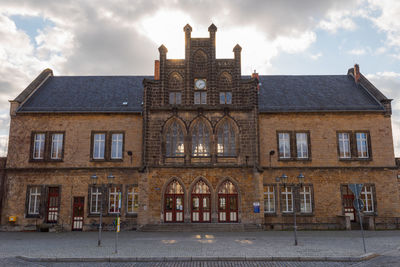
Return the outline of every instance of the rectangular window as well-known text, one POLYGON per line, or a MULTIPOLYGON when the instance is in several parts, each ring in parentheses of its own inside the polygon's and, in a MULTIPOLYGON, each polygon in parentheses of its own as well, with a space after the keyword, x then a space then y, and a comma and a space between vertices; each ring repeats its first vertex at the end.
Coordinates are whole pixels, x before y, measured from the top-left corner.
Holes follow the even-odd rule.
POLYGON ((181 104, 181 92, 170 92, 169 95, 169 104, 181 104))
POLYGON ((105 140, 106 134, 104 133, 95 133, 93 137, 93 159, 104 159, 105 151, 105 140))
POLYGON ((297 154, 297 158, 302 158, 300 159, 308 158, 308 134, 306 133, 296 133, 296 138, 297 154))
POLYGON ((127 195, 127 213, 134 213, 138 212, 139 205, 138 200, 138 187, 137 187, 132 186, 128 188, 127 195))
POLYGON ((33 156, 32 154, 33 159, 44 159, 45 138, 45 133, 36 133, 35 135, 34 133, 33 148, 33 156))
POLYGON ((220 104, 232 104, 232 93, 230 92, 220 92, 220 104))
POLYGON ((311 186, 302 186, 300 190, 300 211, 303 213, 312 213, 312 191, 311 186))
POLYGON ((194 95, 194 103, 197 104, 207 104, 207 92, 195 92, 194 95))
POLYGON ((363 201, 364 203, 364 212, 374 212, 374 207, 373 190, 373 186, 369 185, 367 186, 363 186, 360 197, 363 201))
POLYGON ((279 158, 290 158, 290 133, 280 133, 278 134, 279 142, 279 158))
POLYGON ((101 188, 97 187, 93 187, 91 188, 90 203, 90 213, 93 214, 99 214, 101 210, 101 206, 102 196, 101 188))
POLYGON ((117 186, 113 186, 109 188, 109 207, 108 212, 111 213, 119 213, 119 194, 121 191, 119 187, 117 186))
POLYGON ((293 188, 291 187, 285 186, 287 187, 282 187, 281 195, 282 199, 282 206, 281 204, 282 212, 285 213, 289 213, 293 212, 293 188))
POLYGON ((61 159, 62 159, 63 141, 64 134, 60 133, 56 133, 51 135, 51 143, 52 141, 51 148, 51 159, 56 159, 54 160, 61 159))
POLYGON ((342 158, 351 158, 350 145, 350 134, 348 133, 338 133, 338 139, 339 153, 339 157, 342 158))
POLYGON ((124 135, 121 133, 113 133, 112 135, 111 154, 111 159, 122 159, 123 141, 124 141, 123 138, 124 135))
POLYGON ((268 186, 264 186, 264 212, 267 213, 275 213, 275 192, 273 184, 268 186))
POLYGON ((358 158, 369 158, 368 143, 368 134, 364 132, 360 132, 356 133, 357 152, 358 158))
POLYGON ((29 194, 28 213, 30 215, 39 215, 39 211, 41 194, 41 189, 39 186, 29 187, 29 194))

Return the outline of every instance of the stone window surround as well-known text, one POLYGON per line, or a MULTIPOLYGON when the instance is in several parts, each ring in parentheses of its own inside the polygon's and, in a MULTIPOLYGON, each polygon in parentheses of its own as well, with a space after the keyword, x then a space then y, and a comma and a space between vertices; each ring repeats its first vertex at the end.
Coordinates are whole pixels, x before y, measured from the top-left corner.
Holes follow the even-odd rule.
MULTIPOLYGON (((314 216, 315 208, 314 193, 314 189, 313 184, 309 183, 302 184, 302 185, 290 183, 289 183, 285 185, 287 186, 285 187, 291 187, 292 189, 292 196, 295 201, 294 203, 295 205, 296 215, 305 216, 314 216), (300 207, 300 190, 302 186, 309 186, 311 190, 311 203, 312 211, 310 212, 301 212, 300 207)), ((283 202, 284 200, 282 196, 282 190, 284 189, 284 185, 278 184, 279 188, 279 195, 280 211, 283 217, 284 216, 292 216, 294 215, 293 211, 289 212, 283 212, 283 202)))
POLYGON ((337 130, 336 132, 337 146, 338 160, 341 161, 371 161, 373 160, 372 153, 371 138, 370 131, 368 130, 356 130, 352 131, 348 130, 337 130), (362 158, 358 157, 357 145, 356 134, 359 133, 365 133, 367 134, 368 152, 368 157, 362 158), (341 158, 340 156, 339 137, 339 133, 348 133, 350 138, 350 157, 348 158, 341 158))
MULTIPOLYGON (((370 212, 366 212, 362 211, 365 215, 372 215, 376 216, 378 215, 377 208, 377 201, 376 192, 376 188, 374 183, 365 183, 363 184, 363 188, 364 190, 364 186, 371 186, 372 190, 373 203, 374 211, 370 212)), ((342 212, 343 216, 345 214, 344 209, 344 200, 343 196, 345 192, 344 189, 349 184, 340 184, 340 188, 342 203, 342 212)), ((350 188, 349 191, 351 192, 350 188)), ((361 198, 361 195, 360 196, 361 198)))
POLYGON ((105 217, 112 217, 117 215, 117 214, 121 215, 125 212, 126 214, 126 206, 125 206, 127 202, 126 196, 124 194, 124 189, 122 184, 98 184, 94 185, 90 184, 88 186, 88 196, 87 207, 89 212, 88 213, 87 217, 99 217, 101 213, 91 213, 90 207, 91 203, 90 204, 91 194, 91 188, 95 187, 99 188, 102 194, 101 195, 101 201, 103 201, 102 206, 102 216, 105 217), (109 194, 111 187, 117 187, 120 189, 121 195, 121 208, 119 213, 109 212, 109 194))
MULTIPOLYGON (((128 213, 128 196, 129 188, 133 187, 135 191, 135 192, 138 196, 138 210, 139 210, 140 205, 139 196, 139 189, 138 184, 127 184, 129 185, 125 185, 125 190, 126 194, 124 195, 122 195, 122 200, 124 204, 122 204, 122 207, 124 207, 124 205, 126 205, 125 214, 126 217, 137 217, 138 211, 134 212, 130 213, 129 211, 128 213)), ((122 212, 121 213, 122 215, 122 212)))
MULTIPOLYGON (((265 211, 265 206, 263 211, 265 216, 272 216, 270 215, 276 216, 277 211, 278 207, 277 194, 277 184, 263 184, 263 189, 267 186, 272 186, 274 191, 273 193, 274 201, 274 210, 273 212, 269 212, 265 211)), ((265 190, 263 193, 264 197, 265 195, 265 190)))
POLYGON ((94 131, 91 131, 91 135, 90 140, 91 140, 90 151, 90 161, 97 162, 106 162, 104 161, 120 162, 124 160, 125 144, 125 131, 120 131, 116 130, 110 131, 103 131, 98 130, 94 131), (94 159, 93 157, 94 141, 94 134, 104 133, 105 135, 105 145, 104 158, 102 159, 94 159), (114 134, 122 134, 122 158, 111 158, 112 140, 112 135, 114 134))
POLYGON ((276 133, 277 146, 278 156, 277 155, 278 161, 311 161, 312 159, 311 146, 310 131, 308 130, 298 130, 294 131, 284 130, 277 130, 276 133), (303 133, 307 134, 308 158, 301 158, 297 157, 297 149, 296 134, 298 134, 299 133, 303 133), (279 134, 282 133, 287 133, 289 134, 290 144, 290 157, 288 158, 283 158, 279 157, 279 134))
POLYGON ((65 137, 65 131, 33 131, 32 130, 31 135, 30 154, 29 161, 32 162, 63 162, 64 157, 65 137), (52 159, 51 156, 52 138, 53 134, 62 134, 63 136, 62 141, 62 145, 61 158, 57 159, 52 159), (33 157, 34 149, 35 134, 44 134, 45 136, 44 144, 43 157, 39 159, 36 159, 33 157))
POLYGON ((61 202, 62 186, 58 184, 52 185, 54 184, 28 184, 27 187, 25 205, 25 218, 44 218, 47 222, 46 213, 48 197, 48 188, 51 187, 58 187, 59 192, 58 199, 58 219, 60 216, 60 208, 61 202), (41 189, 40 202, 39 210, 39 214, 30 214, 28 213, 30 192, 30 188, 32 188, 33 187, 40 187, 41 189))

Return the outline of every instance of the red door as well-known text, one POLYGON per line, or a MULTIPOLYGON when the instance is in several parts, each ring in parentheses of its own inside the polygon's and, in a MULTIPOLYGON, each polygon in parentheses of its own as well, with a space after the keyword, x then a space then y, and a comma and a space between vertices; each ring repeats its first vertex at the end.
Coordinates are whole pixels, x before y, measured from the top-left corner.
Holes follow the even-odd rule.
POLYGON ((177 180, 172 180, 166 189, 164 200, 165 198, 164 207, 164 222, 170 223, 175 222, 184 222, 184 193, 183 188, 177 180))
POLYGON ((48 190, 47 209, 47 222, 50 223, 57 223, 59 211, 59 187, 49 187, 48 190))
POLYGON ((344 214, 345 216, 349 216, 351 221, 355 221, 356 217, 355 214, 355 210, 353 205, 354 197, 355 199, 354 195, 348 187, 346 184, 343 189, 343 202, 344 214))
POLYGON ((191 221, 200 223, 205 222, 211 222, 211 204, 210 206, 211 195, 209 186, 201 178, 194 186, 192 190, 191 203, 191 221))
POLYGON ((73 206, 73 215, 72 230, 75 231, 82 231, 83 227, 84 213, 84 197, 74 197, 73 206))
POLYGON ((227 179, 220 187, 218 191, 218 222, 238 222, 238 194, 235 185, 227 179))

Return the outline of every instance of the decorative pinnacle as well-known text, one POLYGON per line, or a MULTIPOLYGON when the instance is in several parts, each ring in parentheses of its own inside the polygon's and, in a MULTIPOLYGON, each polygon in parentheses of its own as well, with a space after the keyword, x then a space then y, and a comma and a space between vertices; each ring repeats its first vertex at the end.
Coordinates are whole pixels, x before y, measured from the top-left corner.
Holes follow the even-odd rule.
POLYGON ((192 32, 192 27, 188 24, 186 24, 183 29, 185 33, 186 32, 192 32))
POLYGON ((162 44, 158 49, 161 55, 162 54, 166 54, 168 51, 168 49, 162 44))
POLYGON ((217 31, 217 27, 212 23, 208 28, 208 31, 211 32, 216 32, 217 31))
POLYGON ((233 48, 233 52, 239 52, 239 54, 242 50, 241 46, 238 44, 233 48))

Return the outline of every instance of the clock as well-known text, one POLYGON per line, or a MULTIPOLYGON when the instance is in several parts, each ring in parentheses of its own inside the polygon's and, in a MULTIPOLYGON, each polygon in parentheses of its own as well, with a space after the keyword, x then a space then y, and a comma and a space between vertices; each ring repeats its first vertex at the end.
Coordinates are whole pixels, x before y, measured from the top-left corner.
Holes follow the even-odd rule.
POLYGON ((206 80, 204 79, 196 79, 195 82, 195 87, 196 89, 200 89, 201 90, 206 88, 206 80))

